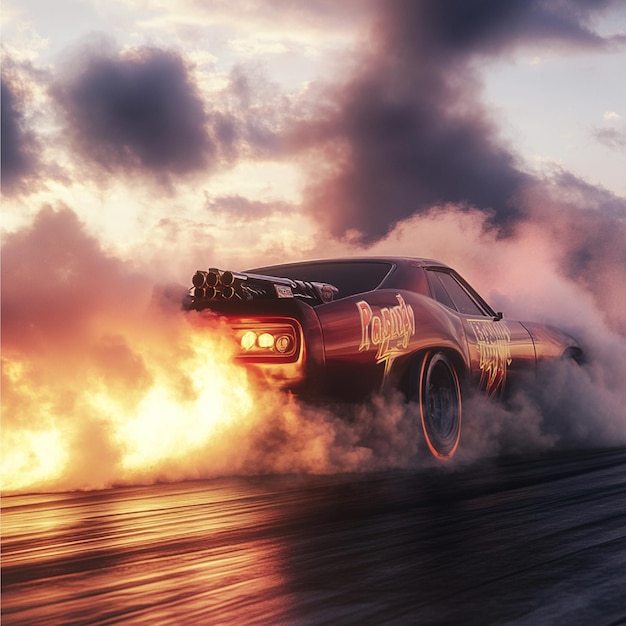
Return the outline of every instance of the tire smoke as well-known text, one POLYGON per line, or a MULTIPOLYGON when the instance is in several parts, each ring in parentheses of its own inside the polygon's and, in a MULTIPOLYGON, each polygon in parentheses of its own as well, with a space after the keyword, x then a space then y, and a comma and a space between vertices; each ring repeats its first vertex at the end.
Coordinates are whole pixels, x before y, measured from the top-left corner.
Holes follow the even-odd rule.
POLYGON ((233 346, 219 319, 200 328, 179 308, 179 288, 156 288, 152 277, 104 251, 96 239, 87 235, 73 211, 43 209, 31 226, 6 237, 3 252, 2 484, 5 492, 102 488, 118 484, 148 483, 241 474, 354 472, 432 467, 454 470, 481 459, 507 454, 530 454, 555 448, 620 446, 626 444, 626 394, 622 382, 626 373, 626 338, 609 327, 597 300, 583 286, 560 272, 558 247, 534 228, 522 229, 515 239, 502 240, 483 226, 480 215, 450 209, 410 221, 367 252, 377 254, 420 250, 423 256, 435 256, 458 268, 496 307, 512 318, 530 318, 556 324, 580 337, 588 361, 581 367, 566 362, 540 369, 538 375, 502 405, 476 397, 465 402, 461 445, 452 461, 442 464, 429 456, 414 414, 399 395, 352 407, 312 407, 263 384, 233 360, 233 346), (485 247, 493 259, 507 259, 506 265, 486 259, 485 247))

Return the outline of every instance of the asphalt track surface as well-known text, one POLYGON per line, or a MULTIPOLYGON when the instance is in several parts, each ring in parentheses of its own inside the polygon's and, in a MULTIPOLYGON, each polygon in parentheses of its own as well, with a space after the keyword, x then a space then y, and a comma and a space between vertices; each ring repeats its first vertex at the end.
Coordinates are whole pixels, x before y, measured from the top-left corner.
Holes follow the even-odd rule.
POLYGON ((357 475, 250 477, 111 489, 105 491, 2 497, 2 624, 319 624, 626 624, 626 449, 619 449, 552 453, 537 457, 493 460, 455 471, 437 469, 357 475))

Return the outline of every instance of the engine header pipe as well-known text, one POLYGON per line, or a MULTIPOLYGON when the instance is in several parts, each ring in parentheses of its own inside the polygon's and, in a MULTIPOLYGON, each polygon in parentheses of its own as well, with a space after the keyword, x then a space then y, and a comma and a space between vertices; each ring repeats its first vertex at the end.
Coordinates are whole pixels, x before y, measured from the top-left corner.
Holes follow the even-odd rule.
POLYGON ((240 283, 248 279, 247 275, 234 272, 228 270, 221 273, 221 284, 228 286, 235 285, 236 283, 240 283))
POLYGON ((221 290, 222 297, 226 299, 232 299, 235 295, 235 290, 233 286, 229 285, 224 285, 221 290))
POLYGON ((194 287, 199 288, 204 287, 206 283, 207 272, 199 270, 195 272, 192 278, 192 283, 194 287))
POLYGON ((219 285, 221 281, 220 279, 221 275, 221 270, 214 268, 209 268, 207 273, 206 282, 208 286, 215 287, 219 285))

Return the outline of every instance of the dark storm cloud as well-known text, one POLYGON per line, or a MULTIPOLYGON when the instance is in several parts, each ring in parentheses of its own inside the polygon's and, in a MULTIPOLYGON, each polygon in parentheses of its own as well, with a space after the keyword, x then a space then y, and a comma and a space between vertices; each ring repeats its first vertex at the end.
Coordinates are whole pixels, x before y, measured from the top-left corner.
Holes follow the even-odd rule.
POLYGON ((38 144, 34 134, 27 129, 23 111, 23 102, 18 92, 9 81, 3 78, 1 82, 1 165, 2 193, 9 195, 27 188, 36 174, 38 160, 36 154, 38 144))
POLYGON ((422 0, 415 2, 401 0, 395 3, 394 16, 389 24, 389 33, 401 38, 402 45, 438 53, 446 57, 469 53, 495 54, 520 43, 545 44, 552 46, 591 47, 604 48, 626 40, 626 36, 603 37, 593 29, 593 21, 605 10, 619 3, 615 0, 508 0, 504 2, 497 0, 422 0))
POLYGON ((505 233, 523 216, 517 198, 530 177, 523 172, 515 152, 502 141, 486 107, 481 102, 474 60, 506 52, 516 45, 529 43, 576 47, 604 47, 613 43, 592 30, 592 17, 611 2, 499 0, 400 0, 380 2, 370 51, 364 54, 356 72, 344 85, 327 89, 325 104, 315 120, 299 127, 294 136, 297 149, 310 149, 313 156, 306 205, 309 211, 336 236, 354 235, 365 243, 384 237, 400 220, 448 202, 477 207, 490 215, 490 223, 505 233))
POLYGON ((110 170, 125 168, 144 170, 163 175, 181 175, 209 168, 216 157, 217 142, 229 142, 228 131, 219 119, 215 125, 219 135, 216 139, 209 134, 210 120, 196 86, 184 61, 178 54, 154 48, 145 48, 131 53, 106 56, 85 55, 84 65, 68 79, 57 84, 53 90, 53 95, 64 111, 68 130, 75 149, 83 156, 110 170))
POLYGON ((391 87, 367 79, 353 85, 336 125, 315 125, 309 130, 315 143, 327 133, 328 140, 322 146, 321 161, 334 161, 332 173, 309 190, 308 203, 311 211, 320 219, 327 222, 333 235, 340 236, 351 229, 361 231, 363 240, 374 240, 387 234, 400 220, 445 202, 468 203, 493 212, 493 222, 506 227, 518 215, 510 201, 526 177, 516 166, 515 156, 498 142, 494 129, 475 103, 470 101, 467 94, 460 94, 468 108, 462 113, 446 113, 443 109, 449 87, 443 84, 431 84, 427 91, 398 98, 391 87))
POLYGON ((83 50, 83 61, 76 64, 52 89, 53 96, 63 111, 72 147, 79 157, 84 157, 109 171, 147 172, 156 175, 166 182, 173 177, 201 172, 206 173, 231 164, 244 155, 254 157, 275 153, 280 150, 278 125, 283 109, 274 102, 259 103, 257 99, 262 89, 249 71, 240 66, 235 67, 224 90, 215 94, 210 101, 199 91, 190 68, 178 53, 155 48, 144 48, 127 53, 103 52, 94 53, 88 47, 83 50))

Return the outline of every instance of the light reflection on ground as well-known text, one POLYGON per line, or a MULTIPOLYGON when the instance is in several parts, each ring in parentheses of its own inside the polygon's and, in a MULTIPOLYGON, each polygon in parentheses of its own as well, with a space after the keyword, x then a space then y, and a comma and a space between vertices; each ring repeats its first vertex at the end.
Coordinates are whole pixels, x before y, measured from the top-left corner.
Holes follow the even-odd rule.
POLYGON ((17 624, 93 624, 128 623, 163 624, 494 623, 620 623, 626 620, 623 590, 626 586, 626 449, 554 453, 532 458, 489 461, 460 471, 423 470, 416 472, 316 476, 250 477, 47 495, 9 496, 2 498, 2 626, 17 624))
POLYGON ((18 496, 5 498, 3 505, 3 570, 19 567, 22 574, 3 590, 3 622, 9 623, 13 614, 22 623, 47 623, 52 612, 71 621, 95 622, 120 617, 151 621, 177 621, 183 611, 186 621, 194 615, 228 615, 230 620, 248 616, 253 609, 269 616, 285 608, 285 599, 275 592, 283 583, 280 558, 275 542, 263 535, 263 530, 273 523, 271 507, 254 493, 237 493, 241 486, 235 483, 229 485, 188 483, 182 486, 159 486, 46 496, 18 496))

